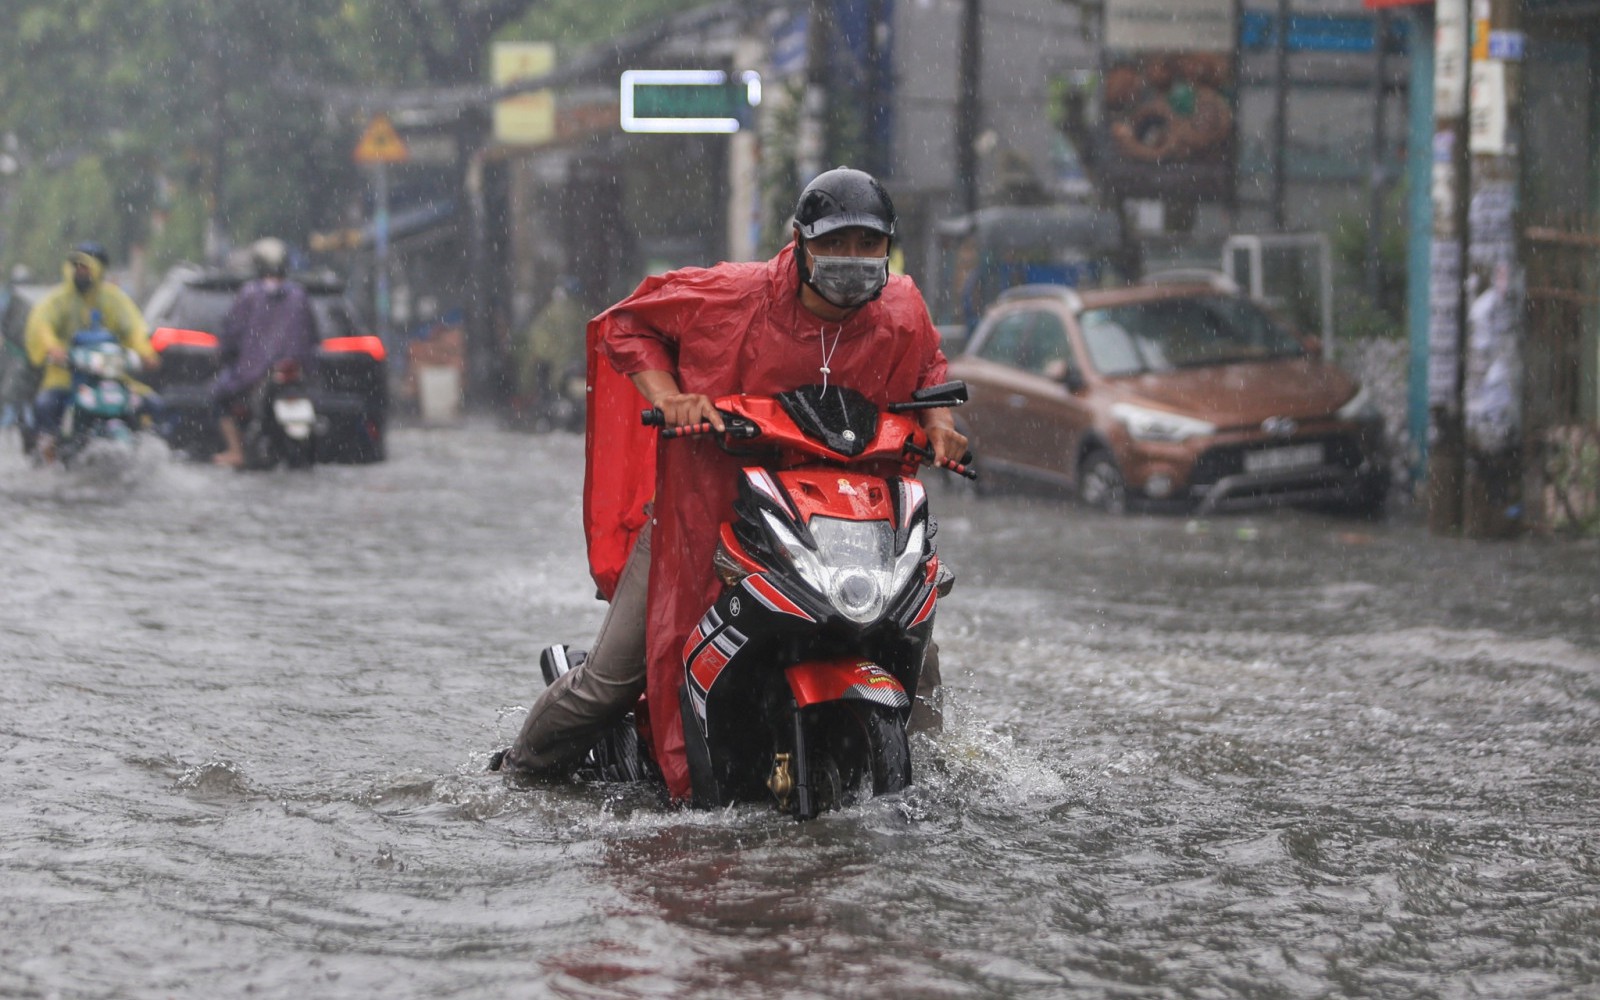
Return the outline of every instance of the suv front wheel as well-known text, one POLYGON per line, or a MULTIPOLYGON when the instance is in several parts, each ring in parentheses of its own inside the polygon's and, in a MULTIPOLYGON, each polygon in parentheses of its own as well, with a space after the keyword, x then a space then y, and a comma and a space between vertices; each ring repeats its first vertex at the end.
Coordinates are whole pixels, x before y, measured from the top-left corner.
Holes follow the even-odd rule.
POLYGON ((1125 481, 1112 456, 1104 450, 1097 450, 1088 454, 1080 464, 1078 478, 1078 496, 1083 503, 1093 508, 1114 514, 1126 513, 1127 507, 1127 490, 1125 481))

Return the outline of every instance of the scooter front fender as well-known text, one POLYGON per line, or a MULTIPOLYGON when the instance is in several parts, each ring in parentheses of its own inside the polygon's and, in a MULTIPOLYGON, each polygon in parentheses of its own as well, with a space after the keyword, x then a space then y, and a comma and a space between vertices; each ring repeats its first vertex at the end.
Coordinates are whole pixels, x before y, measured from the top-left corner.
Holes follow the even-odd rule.
POLYGON ((839 700, 862 700, 899 710, 909 709, 911 699, 899 681, 876 663, 857 657, 837 657, 828 659, 803 661, 785 668, 786 678, 798 708, 839 700))

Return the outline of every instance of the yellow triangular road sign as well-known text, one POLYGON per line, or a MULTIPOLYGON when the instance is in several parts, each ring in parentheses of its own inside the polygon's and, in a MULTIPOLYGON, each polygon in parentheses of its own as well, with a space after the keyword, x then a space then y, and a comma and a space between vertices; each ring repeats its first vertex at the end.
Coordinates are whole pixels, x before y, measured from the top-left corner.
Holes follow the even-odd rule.
POLYGON ((387 115, 379 113, 372 118, 363 133, 353 154, 354 162, 362 164, 404 163, 409 159, 409 151, 387 115))

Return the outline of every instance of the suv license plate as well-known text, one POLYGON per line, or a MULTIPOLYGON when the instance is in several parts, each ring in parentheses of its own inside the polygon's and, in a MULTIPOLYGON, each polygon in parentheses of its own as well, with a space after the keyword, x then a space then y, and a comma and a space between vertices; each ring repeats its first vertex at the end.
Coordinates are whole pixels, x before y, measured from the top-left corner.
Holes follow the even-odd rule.
POLYGON ((1318 465, 1322 463, 1324 454, 1322 444, 1307 444, 1246 453, 1243 458, 1244 470, 1252 473, 1278 471, 1318 465))
POLYGON ((308 398, 286 398, 274 400, 274 415, 280 424, 287 426, 293 424, 309 425, 315 420, 315 413, 313 405, 308 398))

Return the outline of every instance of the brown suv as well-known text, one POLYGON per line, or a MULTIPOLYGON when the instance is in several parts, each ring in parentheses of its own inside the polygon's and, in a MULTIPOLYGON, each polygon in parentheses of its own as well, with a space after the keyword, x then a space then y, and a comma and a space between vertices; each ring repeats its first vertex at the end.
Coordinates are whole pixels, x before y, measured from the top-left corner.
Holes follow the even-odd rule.
POLYGON ((1117 289, 1077 290, 1056 285, 1011 288, 987 311, 961 355, 951 362, 951 376, 967 381, 972 401, 958 412, 983 467, 1002 476, 1041 480, 1071 488, 1085 503, 1118 512, 1134 501, 1163 501, 1208 511, 1281 503, 1330 502, 1356 512, 1381 512, 1390 485, 1382 419, 1359 384, 1250 301, 1218 283, 1146 284, 1117 289))

